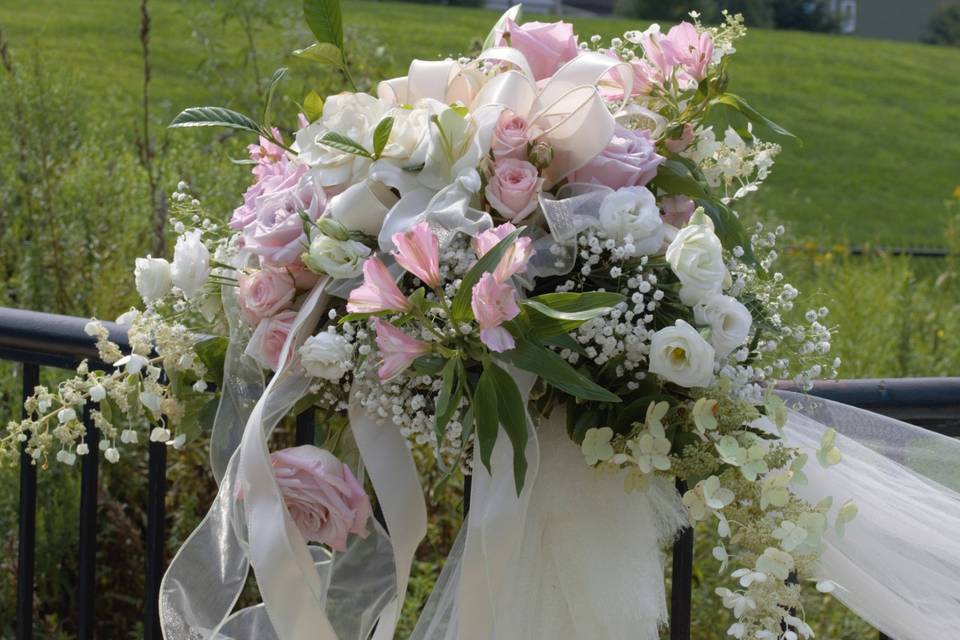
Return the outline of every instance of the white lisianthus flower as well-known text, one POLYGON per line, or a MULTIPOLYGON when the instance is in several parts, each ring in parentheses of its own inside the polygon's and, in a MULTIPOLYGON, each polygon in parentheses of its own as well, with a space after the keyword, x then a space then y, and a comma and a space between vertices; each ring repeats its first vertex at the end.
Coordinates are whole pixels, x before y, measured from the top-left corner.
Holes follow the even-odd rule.
POLYGON ((600 205, 599 214, 600 225, 607 235, 622 243, 627 235, 631 236, 638 255, 654 255, 660 252, 664 242, 665 230, 654 194, 644 187, 624 187, 606 196, 600 205))
POLYGON ((145 304, 149 304, 164 297, 170 290, 172 284, 170 264, 164 258, 154 258, 149 257, 136 259, 134 272, 136 288, 145 304))
POLYGON ((194 229, 179 237, 175 246, 173 263, 171 269, 172 283, 181 290, 186 298, 192 299, 197 297, 201 293, 209 275, 210 269, 209 263, 210 259, 209 251, 202 241, 200 230, 194 229))
POLYGON ((371 252, 370 248, 359 242, 352 240, 341 241, 323 234, 318 234, 312 241, 308 252, 303 254, 302 261, 310 270, 325 273, 336 279, 346 279, 358 276, 362 273, 362 265, 371 252))
POLYGON ((299 349, 302 365, 309 375, 331 381, 339 381, 352 367, 352 347, 344 337, 330 332, 324 332, 313 336, 309 337, 299 349))
POLYGON ((721 242, 711 227, 704 224, 690 224, 679 231, 666 250, 666 259, 681 282, 680 297, 682 302, 689 306, 693 306, 711 294, 720 293, 728 274, 723 259, 721 242))
POLYGON ((726 295, 715 293, 704 298, 693 307, 696 324, 709 326, 711 330, 710 342, 716 350, 718 356, 724 358, 747 341, 752 324, 752 317, 748 309, 736 299, 726 295))
POLYGON ((314 168, 319 184, 324 187, 343 187, 357 182, 365 178, 371 162, 369 158, 335 149, 322 143, 322 138, 328 133, 337 133, 354 141, 371 153, 373 149, 373 131, 387 113, 388 107, 378 99, 365 93, 345 93, 328 97, 324 105, 322 117, 296 133, 296 149, 300 159, 314 168))
POLYGON ((714 371, 715 350, 693 327, 683 320, 677 320, 674 326, 662 328, 652 336, 649 358, 649 371, 664 379, 684 387, 707 387, 714 381, 714 371))

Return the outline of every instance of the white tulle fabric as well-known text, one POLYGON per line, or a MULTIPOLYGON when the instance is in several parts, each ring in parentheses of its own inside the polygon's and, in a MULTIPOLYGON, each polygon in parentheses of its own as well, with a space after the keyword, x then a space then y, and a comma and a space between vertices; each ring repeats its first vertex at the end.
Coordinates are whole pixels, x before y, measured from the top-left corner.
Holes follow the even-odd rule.
POLYGON ((830 530, 825 539, 827 547, 821 562, 819 578, 832 580, 840 586, 834 595, 863 619, 896 640, 925 640, 931 638, 960 638, 960 545, 957 541, 960 516, 960 442, 893 419, 831 401, 784 392, 791 410, 785 430, 787 443, 812 454, 806 469, 809 485, 793 488, 799 496, 814 502, 832 494, 835 508, 847 500, 853 500, 859 511, 857 518, 847 526, 843 538, 830 530), (838 430, 836 444, 842 452, 842 463, 825 469, 817 464, 814 453, 829 426, 838 430))

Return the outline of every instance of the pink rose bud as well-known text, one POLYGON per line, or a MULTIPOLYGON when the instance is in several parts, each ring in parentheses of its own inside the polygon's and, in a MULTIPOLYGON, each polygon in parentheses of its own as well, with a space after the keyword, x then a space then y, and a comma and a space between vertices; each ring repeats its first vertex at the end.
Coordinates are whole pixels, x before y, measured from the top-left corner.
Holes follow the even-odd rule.
POLYGON ((666 196, 661 199, 660 206, 663 213, 663 221, 679 229, 685 225, 690 219, 695 211, 696 205, 694 201, 688 197, 683 195, 678 195, 674 196, 666 196))
POLYGON ((694 138, 694 129, 691 123, 684 123, 679 137, 675 138, 666 138, 664 145, 671 153, 677 154, 683 151, 690 145, 694 138))
POLYGON ((529 142, 528 123, 522 117, 515 115, 513 111, 506 109, 502 113, 497 123, 492 144, 492 152, 496 159, 512 158, 518 160, 527 160, 527 146, 529 142))
POLYGON ((505 31, 498 44, 515 48, 523 54, 529 64, 534 75, 534 80, 540 80, 551 77, 559 68, 579 54, 577 39, 571 24, 563 22, 548 23, 530 22, 520 25, 508 18, 505 25, 505 31))
POLYGON ((409 309, 409 302, 397 286, 393 277, 378 257, 372 257, 363 263, 364 283, 349 294, 347 310, 352 313, 374 313, 382 311, 405 311, 409 309))
POLYGON ((252 273, 239 275, 238 299, 242 315, 250 325, 256 325, 260 320, 273 315, 290 306, 295 294, 295 283, 293 277, 285 270, 270 267, 266 267, 252 273))
POLYGON ((473 287, 471 304, 474 315, 480 327, 480 339, 491 351, 502 352, 515 348, 514 338, 507 329, 502 326, 503 323, 516 317, 520 311, 516 303, 514 290, 512 286, 506 283, 500 283, 491 273, 484 273, 477 284, 473 287))
POLYGON ((296 312, 287 310, 260 321, 251 337, 244 353, 252 358, 263 368, 277 371, 280 364, 283 349, 296 317, 296 312))
POLYGON ((554 156, 554 151, 552 146, 545 141, 538 141, 533 143, 528 153, 528 161, 540 170, 544 170, 553 162, 554 156))
POLYGON ((522 220, 538 207, 538 197, 544 181, 538 174, 537 168, 529 162, 508 158, 495 161, 492 175, 484 193, 487 199, 500 215, 507 219, 514 221, 522 220))
POLYGON ((398 264, 432 288, 436 289, 440 285, 439 260, 439 241, 426 222, 421 222, 405 232, 393 234, 392 240, 397 249, 393 254, 398 264))
POLYGON ((373 322, 376 334, 375 340, 382 359, 378 374, 379 379, 384 382, 392 379, 407 369, 416 359, 430 351, 430 345, 426 343, 411 337, 390 323, 379 318, 374 318, 373 322))
POLYGON ((330 452, 311 445, 304 445, 299 447, 283 449, 271 454, 271 463, 276 480, 288 512, 305 540, 325 544, 340 552, 346 551, 349 533, 365 538, 368 534, 366 524, 372 513, 369 499, 362 487, 347 465, 343 464, 330 452))

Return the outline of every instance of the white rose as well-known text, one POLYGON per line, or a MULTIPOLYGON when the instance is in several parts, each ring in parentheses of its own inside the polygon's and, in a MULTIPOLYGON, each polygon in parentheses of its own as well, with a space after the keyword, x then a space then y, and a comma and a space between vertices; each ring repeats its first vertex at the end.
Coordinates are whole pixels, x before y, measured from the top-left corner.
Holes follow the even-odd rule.
POLYGON ((308 338, 299 349, 302 365, 309 375, 331 381, 339 381, 352 367, 352 346, 341 336, 327 331, 308 338))
POLYGON ((351 240, 340 241, 323 234, 319 234, 312 240, 309 250, 302 258, 305 265, 313 271, 325 273, 336 279, 346 279, 358 276, 362 273, 362 266, 365 259, 370 255, 371 251, 367 246, 359 242, 351 240))
POLYGON ((631 236, 638 253, 642 255, 653 255, 661 251, 664 240, 664 227, 654 194, 644 187, 625 187, 607 195, 600 205, 599 218, 601 226, 608 235, 622 243, 627 235, 631 236))
POLYGON ((684 387, 707 387, 713 382, 714 372, 715 350, 692 326, 682 320, 677 320, 674 326, 661 329, 654 334, 651 341, 649 360, 649 371, 664 379, 684 387))
POLYGON ((748 309, 740 302, 734 298, 721 294, 713 294, 708 296, 695 305, 693 309, 696 322, 701 325, 707 325, 712 329, 710 341, 720 357, 725 357, 746 342, 752 325, 752 317, 748 309))
POLYGON ((703 224, 690 224, 679 231, 666 250, 666 258, 681 283, 680 297, 682 302, 689 306, 693 306, 711 294, 720 293, 727 273, 722 254, 722 244, 710 226, 703 224))
POLYGON ((387 115, 394 118, 390 135, 381 157, 402 168, 415 167, 424 164, 429 144, 430 117, 444 108, 442 104, 434 100, 425 99, 418 102, 413 109, 403 108, 392 108, 387 115))
POLYGON ((197 297, 201 293, 209 275, 210 269, 209 265, 210 255, 208 249, 202 242, 200 230, 192 230, 179 237, 175 246, 173 263, 171 269, 171 273, 173 284, 182 290, 185 297, 192 299, 197 297))
POLYGON ((322 117, 296 133, 296 149, 301 159, 315 169, 319 183, 324 187, 343 187, 357 182, 365 177, 370 165, 370 159, 324 145, 320 140, 328 133, 332 132, 348 137, 372 153, 373 147, 373 131, 387 113, 388 107, 378 99, 363 93, 346 93, 328 97, 324 105, 322 117))
POLYGON ((149 304, 165 296, 170 290, 172 284, 170 264, 164 258, 154 258, 149 257, 136 259, 134 272, 136 288, 145 304, 149 304))
POLYGON ((364 180, 351 186, 331 199, 328 204, 328 213, 335 220, 341 223, 348 229, 358 231, 375 236, 380 232, 385 216, 398 199, 385 184, 371 180, 364 180))

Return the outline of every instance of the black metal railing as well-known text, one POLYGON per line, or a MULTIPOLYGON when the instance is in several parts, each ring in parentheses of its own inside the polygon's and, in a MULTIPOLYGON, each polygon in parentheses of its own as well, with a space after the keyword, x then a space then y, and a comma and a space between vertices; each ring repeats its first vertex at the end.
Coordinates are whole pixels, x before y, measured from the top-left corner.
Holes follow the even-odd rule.
MULTIPOLYGON (((851 380, 819 383, 811 394, 864 408, 951 436, 960 436, 960 378, 918 378, 881 380, 851 380)), ((39 382, 41 366, 73 369, 86 358, 91 368, 109 368, 99 360, 93 339, 84 333, 85 319, 19 310, 0 308, 0 359, 22 362, 22 391, 25 399, 39 382)), ((97 434, 87 410, 82 417, 87 428, 90 453, 81 458, 81 485, 76 626, 79 640, 94 639, 94 606, 96 598, 96 557, 98 462, 97 434)), ((157 605, 161 578, 165 567, 164 549, 166 476, 166 444, 151 442, 148 449, 148 476, 147 521, 145 536, 144 639, 161 640, 157 605)), ((36 466, 23 451, 20 460, 20 492, 17 579, 16 640, 30 640, 33 636, 33 598, 37 492, 36 466)), ((678 537, 673 548, 670 640, 690 640, 694 551, 693 529, 687 529, 678 537)), ((314 442, 315 414, 309 410, 296 417, 296 444, 314 442)), ((112 323, 106 323, 111 339, 127 351, 126 330, 112 323)), ((880 633, 880 640, 892 640, 880 633)))

